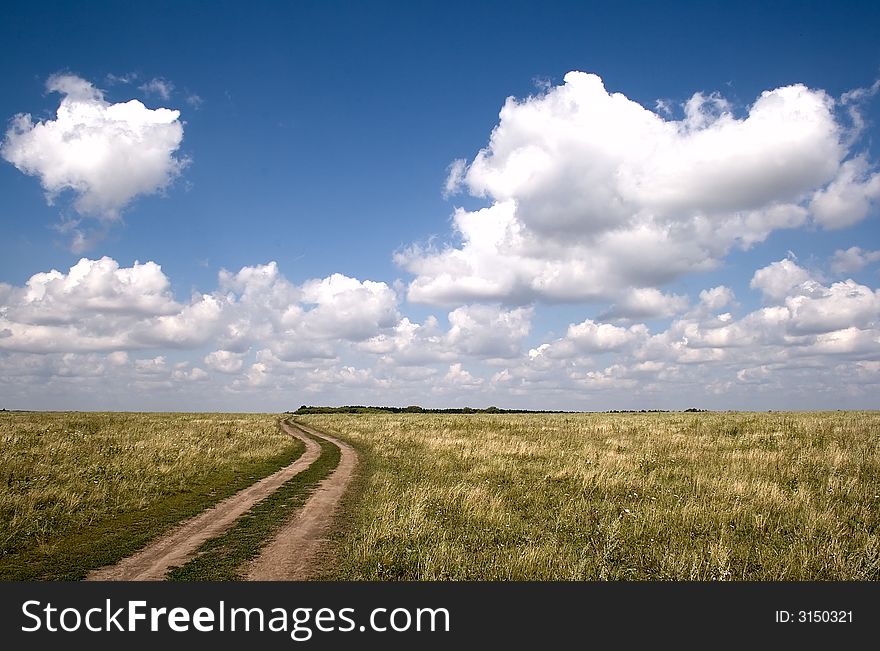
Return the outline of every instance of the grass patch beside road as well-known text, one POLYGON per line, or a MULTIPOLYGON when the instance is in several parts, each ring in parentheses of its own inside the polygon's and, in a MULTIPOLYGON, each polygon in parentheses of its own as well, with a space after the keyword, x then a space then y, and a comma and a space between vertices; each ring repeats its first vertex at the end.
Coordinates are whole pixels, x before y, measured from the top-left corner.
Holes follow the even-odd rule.
POLYGON ((304 445, 279 430, 277 415, 213 414, 64 413, 0 412, 0 442, 4 453, 0 459, 0 580, 81 580, 92 569, 113 563, 136 551, 181 520, 194 515, 294 461, 304 450, 304 445))

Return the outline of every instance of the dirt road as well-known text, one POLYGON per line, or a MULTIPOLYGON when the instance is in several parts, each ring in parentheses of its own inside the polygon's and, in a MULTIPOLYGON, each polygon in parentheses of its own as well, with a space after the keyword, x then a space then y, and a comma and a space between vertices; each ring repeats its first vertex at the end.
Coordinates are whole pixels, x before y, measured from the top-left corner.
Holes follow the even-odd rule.
POLYGON ((223 532, 254 505, 271 494, 287 481, 310 466, 320 456, 320 446, 311 438, 302 434, 299 429, 282 423, 282 427, 290 435, 303 441, 307 449, 296 461, 219 503, 210 509, 181 523, 137 553, 120 561, 116 564, 93 571, 85 579, 93 581, 126 580, 162 580, 171 567, 181 565, 191 559, 201 544, 223 532))
POLYGON ((302 508, 250 564, 247 569, 247 580, 301 580, 314 577, 318 556, 323 546, 342 497, 354 473, 357 463, 357 454, 351 446, 333 437, 303 425, 296 426, 314 436, 328 440, 340 448, 341 456, 338 466, 318 487, 302 508))

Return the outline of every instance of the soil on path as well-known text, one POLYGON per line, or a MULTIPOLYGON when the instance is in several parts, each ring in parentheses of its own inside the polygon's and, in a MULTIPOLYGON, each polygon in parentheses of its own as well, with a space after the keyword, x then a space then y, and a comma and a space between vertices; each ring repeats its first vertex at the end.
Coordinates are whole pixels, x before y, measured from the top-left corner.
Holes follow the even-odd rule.
POLYGON ((315 577, 318 557, 324 546, 341 499, 353 476, 357 463, 357 454, 351 446, 331 436, 298 423, 297 427, 316 437, 325 439, 341 448, 341 457, 339 463, 332 473, 322 481, 304 505, 291 520, 247 567, 247 580, 302 580, 315 577))
POLYGON ((138 552, 112 565, 91 572, 85 579, 90 581, 135 580, 162 580, 171 567, 182 565, 193 557, 196 550, 206 541, 222 533, 254 505, 270 495, 291 478, 311 466, 320 457, 320 446, 311 438, 302 434, 299 428, 281 422, 286 433, 302 441, 306 448, 304 453, 292 463, 271 475, 240 491, 198 515, 182 522, 138 552))

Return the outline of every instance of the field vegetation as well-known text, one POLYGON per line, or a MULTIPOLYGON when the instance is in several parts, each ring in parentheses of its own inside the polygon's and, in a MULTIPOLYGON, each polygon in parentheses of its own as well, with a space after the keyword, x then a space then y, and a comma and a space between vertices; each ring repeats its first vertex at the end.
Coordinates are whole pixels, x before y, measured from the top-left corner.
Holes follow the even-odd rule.
POLYGON ((1 412, 0 423, 0 579, 80 579, 91 569, 112 563, 132 553, 182 519, 188 518, 291 462, 302 453, 304 446, 279 430, 277 415, 219 414, 74 413, 1 412))
POLYGON ((336 565, 327 571, 326 578, 366 580, 524 579, 530 580, 880 580, 880 412, 831 412, 827 413, 649 413, 591 414, 321 414, 297 416, 297 420, 352 442, 362 454, 362 476, 348 499, 336 538, 336 565))

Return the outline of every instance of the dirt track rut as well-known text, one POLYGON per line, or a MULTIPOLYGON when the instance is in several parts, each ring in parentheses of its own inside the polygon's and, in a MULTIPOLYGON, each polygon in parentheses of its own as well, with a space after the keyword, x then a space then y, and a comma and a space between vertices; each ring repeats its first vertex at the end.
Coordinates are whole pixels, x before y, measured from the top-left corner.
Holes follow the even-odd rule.
POLYGON ((184 521, 139 551, 115 564, 91 572, 85 580, 99 581, 124 580, 128 581, 147 580, 162 580, 171 567, 181 565, 191 559, 196 551, 205 541, 222 533, 255 504, 267 497, 287 481, 310 466, 320 455, 320 446, 311 438, 302 434, 300 428, 281 423, 285 431, 305 444, 306 450, 297 460, 273 474, 242 490, 196 516, 184 521))
POLYGON ((247 567, 247 580, 301 580, 313 578, 317 565, 318 556, 326 542, 326 538, 342 497, 350 482, 357 465, 357 454, 351 446, 331 436, 303 425, 295 425, 311 435, 328 440, 340 448, 341 456, 339 464, 329 476, 321 482, 305 504, 291 520, 247 567))

